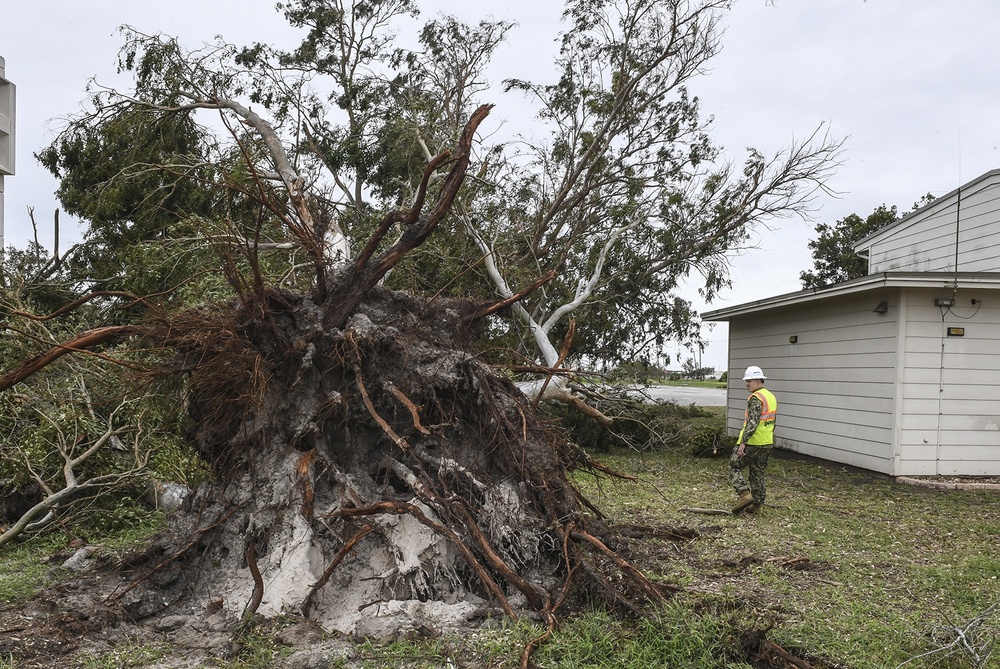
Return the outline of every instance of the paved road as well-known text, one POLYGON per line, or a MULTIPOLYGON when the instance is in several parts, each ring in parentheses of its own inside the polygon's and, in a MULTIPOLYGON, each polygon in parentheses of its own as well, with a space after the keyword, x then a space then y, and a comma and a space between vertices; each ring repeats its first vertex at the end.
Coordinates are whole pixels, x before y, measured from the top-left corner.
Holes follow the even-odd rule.
MULTIPOLYGON (((726 389, 716 389, 697 387, 673 386, 648 386, 643 389, 644 394, 655 400, 663 401, 674 400, 678 405, 726 406, 726 389)), ((640 390, 634 392, 638 394, 640 390)))

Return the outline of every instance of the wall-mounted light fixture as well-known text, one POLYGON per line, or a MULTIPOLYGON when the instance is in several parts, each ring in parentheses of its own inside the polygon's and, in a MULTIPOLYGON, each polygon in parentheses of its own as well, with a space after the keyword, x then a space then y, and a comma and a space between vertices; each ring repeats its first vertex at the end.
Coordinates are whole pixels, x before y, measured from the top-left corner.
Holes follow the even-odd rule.
POLYGON ((946 331, 948 337, 961 337, 965 335, 965 327, 948 327, 946 331))
POLYGON ((881 301, 873 310, 874 313, 883 314, 887 313, 888 309, 888 301, 881 301))

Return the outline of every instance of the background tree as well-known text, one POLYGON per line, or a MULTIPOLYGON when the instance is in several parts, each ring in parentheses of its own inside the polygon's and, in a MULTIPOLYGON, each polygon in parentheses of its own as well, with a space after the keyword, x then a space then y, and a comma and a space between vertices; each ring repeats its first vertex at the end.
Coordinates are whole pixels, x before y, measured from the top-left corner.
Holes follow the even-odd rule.
POLYGON ((851 214, 831 225, 821 223, 816 226, 817 238, 808 242, 814 261, 814 271, 801 271, 800 276, 804 289, 818 288, 865 276, 868 270, 868 261, 853 251, 855 243, 899 219, 895 205, 888 209, 884 204, 877 207, 867 218, 862 218, 856 214, 851 214))
MULTIPOLYGON (((814 259, 814 271, 801 271, 800 276, 804 289, 818 288, 865 276, 868 269, 868 261, 855 253, 853 247, 859 241, 900 219, 895 205, 889 208, 883 203, 864 219, 856 214, 851 214, 832 225, 821 223, 815 227, 818 237, 808 243, 814 259)), ((911 211, 915 211, 933 201, 935 197, 928 192, 912 205, 911 211)))

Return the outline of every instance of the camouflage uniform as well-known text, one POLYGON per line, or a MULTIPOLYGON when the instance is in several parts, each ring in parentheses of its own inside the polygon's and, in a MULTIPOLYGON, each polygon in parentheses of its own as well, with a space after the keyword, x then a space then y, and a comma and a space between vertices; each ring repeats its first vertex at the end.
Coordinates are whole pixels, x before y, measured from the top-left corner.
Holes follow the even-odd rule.
MULTIPOLYGON (((730 481, 737 494, 749 489, 757 506, 763 505, 766 497, 764 474, 771 451, 771 446, 760 446, 746 445, 743 456, 738 456, 738 444, 734 449, 728 463, 729 469, 730 481), (749 468, 749 484, 742 471, 749 468)), ((757 396, 751 396, 748 401, 747 417, 743 431, 743 438, 745 442, 755 431, 760 423, 763 404, 757 396)))

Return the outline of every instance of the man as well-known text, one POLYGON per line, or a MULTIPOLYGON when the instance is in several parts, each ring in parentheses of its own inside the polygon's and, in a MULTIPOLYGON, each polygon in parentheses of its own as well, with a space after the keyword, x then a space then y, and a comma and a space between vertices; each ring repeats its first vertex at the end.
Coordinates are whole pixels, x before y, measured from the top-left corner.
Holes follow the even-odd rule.
POLYGON ((759 366, 749 366, 746 370, 743 379, 749 393, 743 426, 738 437, 736 446, 729 460, 730 481, 739 497, 732 511, 735 515, 747 509, 757 510, 765 503, 765 491, 764 474, 773 444, 773 435, 777 412, 777 402, 775 396, 768 390, 763 387, 766 378, 759 366), (749 485, 742 472, 743 468, 749 470, 749 485))

